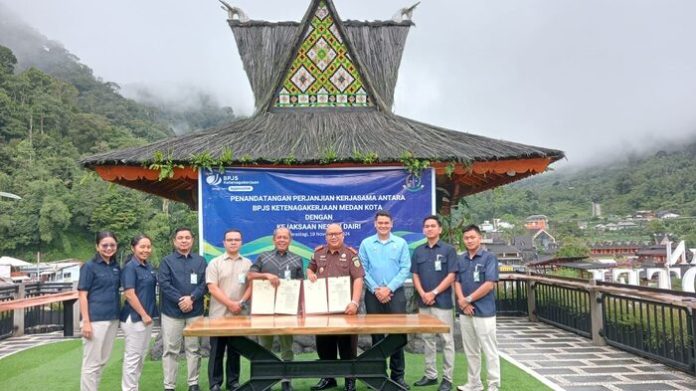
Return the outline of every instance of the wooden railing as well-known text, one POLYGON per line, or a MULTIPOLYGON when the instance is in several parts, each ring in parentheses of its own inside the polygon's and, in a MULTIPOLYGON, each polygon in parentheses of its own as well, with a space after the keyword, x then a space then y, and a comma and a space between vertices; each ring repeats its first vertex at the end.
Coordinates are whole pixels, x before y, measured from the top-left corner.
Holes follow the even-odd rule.
MULTIPOLYGON (((501 274, 497 294, 498 307, 504 309, 509 305, 501 286, 508 292, 511 285, 517 290, 526 289, 527 313, 531 321, 542 321, 592 339, 593 343, 599 345, 608 344, 635 354, 655 360, 692 374, 696 374, 696 294, 635 286, 525 274, 501 274)), ((508 313, 499 310, 500 315, 508 313)))
POLYGON ((78 298, 78 294, 73 283, 30 283, 15 285, 10 287, 0 288, 0 339, 12 336, 19 336, 25 334, 40 333, 57 330, 63 330, 65 336, 75 336, 75 330, 79 325, 79 312, 75 304, 78 298))

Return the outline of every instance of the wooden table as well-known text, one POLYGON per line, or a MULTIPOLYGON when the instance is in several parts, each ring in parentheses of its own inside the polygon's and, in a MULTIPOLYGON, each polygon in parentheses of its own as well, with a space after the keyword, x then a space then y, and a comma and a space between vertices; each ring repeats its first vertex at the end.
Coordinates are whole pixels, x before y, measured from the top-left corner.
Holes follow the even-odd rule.
POLYGON ((298 316, 238 316, 212 320, 204 318, 186 327, 183 334, 187 336, 231 336, 233 348, 241 355, 250 360, 250 380, 241 386, 240 390, 268 390, 276 383, 283 379, 304 378, 353 377, 361 380, 375 390, 404 390, 401 386, 391 380, 387 375, 387 358, 407 344, 407 333, 444 333, 449 331, 449 327, 433 316, 421 314, 373 314, 352 316, 340 315, 298 316), (352 335, 355 334, 388 334, 385 338, 353 360, 326 360, 290 362, 282 361, 275 355, 247 337, 269 335, 352 335))

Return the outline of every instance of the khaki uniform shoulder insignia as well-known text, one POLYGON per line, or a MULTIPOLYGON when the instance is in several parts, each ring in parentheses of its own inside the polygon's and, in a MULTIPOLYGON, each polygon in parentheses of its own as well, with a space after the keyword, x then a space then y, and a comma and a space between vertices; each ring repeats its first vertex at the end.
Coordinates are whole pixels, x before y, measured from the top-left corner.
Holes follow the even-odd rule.
POLYGON ((320 245, 316 247, 315 247, 314 251, 317 252, 315 251, 320 251, 324 249, 325 245, 320 245))
POLYGON ((361 267, 361 263, 359 258, 358 256, 354 256, 352 259, 353 263, 356 268, 360 268, 361 267))
POLYGON ((353 254, 351 255, 357 255, 358 253, 358 252, 355 248, 351 247, 347 247, 348 251, 349 251, 353 254))

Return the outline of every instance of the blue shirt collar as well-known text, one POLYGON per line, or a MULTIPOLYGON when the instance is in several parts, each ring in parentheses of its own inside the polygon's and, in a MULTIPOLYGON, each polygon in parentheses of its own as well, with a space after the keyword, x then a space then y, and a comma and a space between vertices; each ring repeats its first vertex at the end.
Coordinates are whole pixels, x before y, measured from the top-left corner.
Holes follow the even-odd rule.
POLYGON ((483 247, 479 247, 473 258, 470 257, 468 249, 465 252, 466 258, 467 258, 473 261, 476 257, 481 257, 484 250, 483 247))
POLYGON ((138 258, 133 255, 130 259, 131 262, 135 262, 136 266, 145 267, 146 269, 148 265, 148 261, 146 260, 142 263, 140 262, 138 258))
POLYGON ((393 233, 390 232, 389 237, 386 241, 382 242, 379 237, 379 234, 375 234, 374 237, 374 242, 385 243, 385 244, 393 241, 393 233))
POLYGON ((108 264, 107 263, 102 257, 99 253, 96 253, 93 259, 93 262, 98 263, 102 263, 109 265, 113 264, 114 262, 113 258, 108 264))
POLYGON ((187 256, 179 252, 178 250, 174 250, 174 254, 175 254, 177 258, 190 259, 192 258, 192 254, 190 251, 187 256))
POLYGON ((425 246, 428 248, 432 249, 438 247, 440 247, 441 240, 439 238, 438 241, 432 246, 430 246, 426 238, 425 246))

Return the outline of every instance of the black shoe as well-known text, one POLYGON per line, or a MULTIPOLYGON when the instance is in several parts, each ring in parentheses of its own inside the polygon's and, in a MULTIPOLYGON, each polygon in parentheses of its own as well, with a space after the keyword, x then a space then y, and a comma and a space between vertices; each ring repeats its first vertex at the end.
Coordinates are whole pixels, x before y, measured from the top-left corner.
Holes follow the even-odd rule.
POLYGON ((319 391, 332 388, 337 387, 337 383, 335 379, 333 378, 323 378, 315 385, 310 387, 310 391, 319 391))
POLYGON ((216 384, 217 385, 214 385, 210 387, 210 391, 221 391, 221 386, 216 384))
POLYGON ((227 386, 227 390, 230 391, 235 391, 239 389, 240 388, 240 384, 237 382, 233 382, 235 383, 232 383, 227 386))
POLYGON ((356 391, 356 383, 355 379, 351 378, 346 378, 348 379, 345 379, 344 391, 356 391))
POLYGON ((293 391, 293 389, 290 381, 284 381, 281 383, 281 387, 282 391, 293 391))
POLYGON ((451 391, 452 389, 452 383, 449 381, 445 379, 443 379, 437 391, 451 391))
POLYGON ((392 379, 393 381, 402 387, 406 390, 410 390, 410 386, 405 382, 403 378, 395 378, 397 379, 392 379))
POLYGON ((197 385, 191 385, 188 387, 188 391, 200 391, 199 385, 195 384, 197 385))
POLYGON ((175 391, 175 389, 166 389, 163 391, 175 391))
POLYGON ((425 376, 423 376, 420 380, 416 381, 413 385, 417 387, 421 387, 426 386, 437 384, 437 379, 432 379, 425 376))

